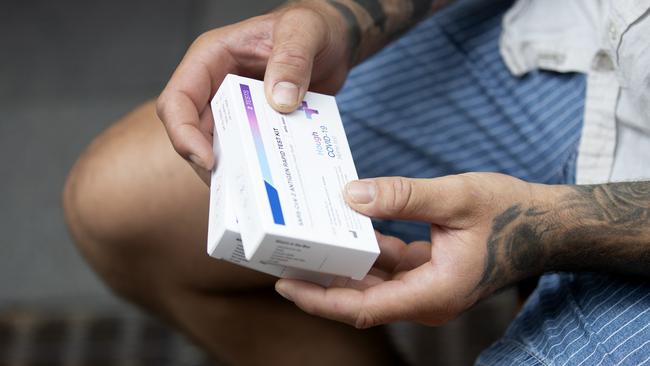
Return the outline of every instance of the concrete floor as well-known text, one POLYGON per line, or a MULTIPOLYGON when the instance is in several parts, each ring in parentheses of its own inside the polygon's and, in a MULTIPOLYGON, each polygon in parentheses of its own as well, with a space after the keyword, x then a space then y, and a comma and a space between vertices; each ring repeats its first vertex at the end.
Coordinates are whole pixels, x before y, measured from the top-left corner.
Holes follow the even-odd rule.
MULTIPOLYGON (((65 229, 61 208, 60 195, 65 177, 76 158, 91 139, 116 119, 142 102, 157 95, 189 44, 202 31, 238 20, 273 8, 278 0, 244 0, 224 2, 201 0, 170 1, 148 0, 117 0, 106 2, 71 0, 52 1, 46 0, 4 0, 0 17, 0 234, 0 310, 23 306, 84 306, 129 308, 110 294, 79 256, 65 229)), ((432 330, 404 325, 397 327, 398 340, 422 365, 443 360, 445 364, 467 364, 479 350, 500 334, 514 312, 511 291, 482 305, 447 327, 432 330)))

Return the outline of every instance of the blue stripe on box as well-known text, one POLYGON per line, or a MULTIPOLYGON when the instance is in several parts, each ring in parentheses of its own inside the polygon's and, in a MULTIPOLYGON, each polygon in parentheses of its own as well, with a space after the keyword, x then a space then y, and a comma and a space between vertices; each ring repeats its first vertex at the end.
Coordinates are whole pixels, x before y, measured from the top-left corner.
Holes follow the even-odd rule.
POLYGON ((284 225, 285 223, 282 211, 278 193, 276 189, 272 185, 265 181, 265 186, 268 198, 272 213, 273 218, 275 223, 280 225, 284 225))
POLYGON ((270 170, 268 161, 263 143, 250 89, 248 85, 240 84, 240 88, 252 135, 256 149, 257 154, 269 201, 269 203, 275 223, 283 226, 285 223, 277 190, 272 185, 272 176, 270 170))

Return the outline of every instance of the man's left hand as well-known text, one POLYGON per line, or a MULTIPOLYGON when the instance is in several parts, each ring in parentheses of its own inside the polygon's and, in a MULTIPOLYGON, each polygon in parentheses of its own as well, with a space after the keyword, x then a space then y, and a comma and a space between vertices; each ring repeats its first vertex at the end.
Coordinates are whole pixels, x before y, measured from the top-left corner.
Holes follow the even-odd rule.
POLYGON ((346 188, 345 197, 352 208, 365 215, 376 218, 424 221, 430 224, 430 242, 415 242, 408 245, 399 238, 377 234, 381 254, 368 275, 361 281, 339 278, 328 288, 302 281, 282 279, 277 282, 276 290, 306 312, 350 324, 360 329, 401 320, 417 321, 429 325, 440 325, 454 318, 481 299, 510 284, 543 271, 544 258, 548 256, 541 244, 545 230, 544 225, 556 225, 550 222, 537 220, 538 215, 548 217, 549 197, 556 195, 550 186, 531 184, 505 175, 489 173, 471 173, 432 179, 413 179, 397 177, 369 179, 351 182, 346 188))

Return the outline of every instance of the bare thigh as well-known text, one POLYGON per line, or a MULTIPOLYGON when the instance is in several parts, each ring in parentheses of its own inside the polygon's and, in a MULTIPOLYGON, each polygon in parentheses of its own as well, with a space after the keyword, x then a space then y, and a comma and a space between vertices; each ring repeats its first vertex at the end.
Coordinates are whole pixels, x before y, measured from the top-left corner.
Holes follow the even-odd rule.
POLYGON ((71 172, 64 195, 67 220, 80 249, 91 263, 119 293, 141 297, 131 292, 146 285, 153 293, 164 291, 171 285, 203 291, 233 291, 269 287, 275 282, 272 277, 221 261, 210 258, 206 253, 209 189, 186 162, 174 151, 161 122, 156 116, 154 102, 149 102, 124 117, 103 133, 88 147, 71 172))

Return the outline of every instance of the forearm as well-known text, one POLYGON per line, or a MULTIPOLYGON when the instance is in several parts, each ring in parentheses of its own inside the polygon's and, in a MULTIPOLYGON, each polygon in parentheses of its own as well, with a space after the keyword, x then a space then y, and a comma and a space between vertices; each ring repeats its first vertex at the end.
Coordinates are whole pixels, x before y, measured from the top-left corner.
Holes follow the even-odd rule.
POLYGON ((563 270, 590 270, 617 273, 627 275, 638 275, 650 277, 650 182, 631 182, 584 186, 568 186, 562 202, 557 205, 556 214, 564 227, 558 229, 557 242, 548 244, 554 246, 549 253, 546 266, 550 269, 563 270))
POLYGON ((355 64, 362 61, 380 49, 429 14, 454 0, 326 0, 329 4, 336 8, 345 20, 348 30, 348 44, 350 52, 351 64, 355 64))
POLYGON ((650 182, 634 182, 584 186, 553 186, 531 185, 531 199, 509 207, 494 219, 486 249, 488 253, 482 278, 477 286, 477 290, 497 288, 529 276, 548 271, 590 271, 650 277, 650 182))

